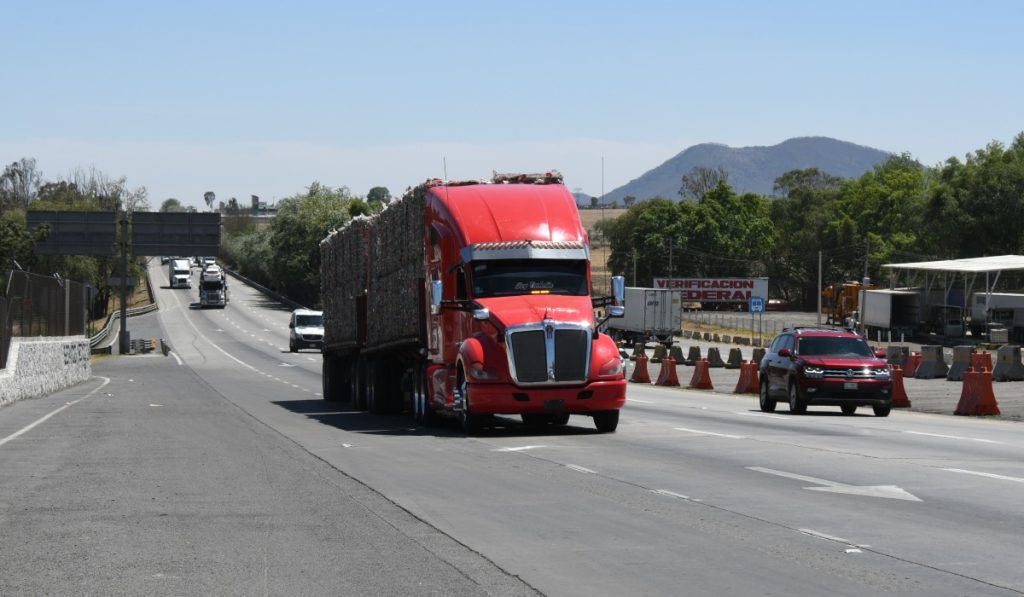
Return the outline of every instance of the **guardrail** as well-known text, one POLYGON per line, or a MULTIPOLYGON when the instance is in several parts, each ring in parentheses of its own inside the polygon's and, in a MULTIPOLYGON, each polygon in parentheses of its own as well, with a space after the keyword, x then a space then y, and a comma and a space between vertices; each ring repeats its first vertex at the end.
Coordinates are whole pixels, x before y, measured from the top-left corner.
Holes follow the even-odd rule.
POLYGON ((251 286, 260 292, 284 304, 289 306, 293 309, 302 309, 306 307, 292 300, 253 281, 233 270, 227 268, 222 265, 224 271, 248 285, 251 286))
MULTIPOLYGON (((99 332, 90 338, 90 347, 93 349, 97 348, 109 335, 113 328, 114 324, 120 322, 120 308, 109 314, 104 325, 99 332)), ((158 310, 158 305, 154 299, 155 296, 147 267, 145 279, 150 298, 152 302, 148 305, 141 307, 127 309, 127 316, 129 317, 146 314, 158 310)))

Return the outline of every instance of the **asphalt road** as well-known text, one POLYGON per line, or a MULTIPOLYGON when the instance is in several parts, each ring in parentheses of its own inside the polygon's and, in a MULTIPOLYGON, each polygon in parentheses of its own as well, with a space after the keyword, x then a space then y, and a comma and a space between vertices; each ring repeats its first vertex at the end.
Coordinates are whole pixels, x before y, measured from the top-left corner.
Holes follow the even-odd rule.
POLYGON ((884 419, 826 409, 801 416, 759 413, 754 397, 633 385, 617 434, 597 434, 589 418, 574 417, 566 428, 532 430, 511 419, 475 438, 463 438, 452 425, 421 429, 406 418, 373 416, 321 401, 318 353, 287 353, 287 312, 235 283, 227 310, 190 309, 193 293, 160 289, 158 314, 131 323, 133 337, 165 337, 175 349, 170 357, 115 357, 95 365, 96 379, 66 392, 0 410, 0 530, 8 548, 0 562, 0 594, 251 594, 404 594, 692 595, 1012 595, 1024 593, 1024 475, 1022 426, 1015 422, 898 411, 884 419), (78 397, 83 399, 22 433, 27 425, 78 397))

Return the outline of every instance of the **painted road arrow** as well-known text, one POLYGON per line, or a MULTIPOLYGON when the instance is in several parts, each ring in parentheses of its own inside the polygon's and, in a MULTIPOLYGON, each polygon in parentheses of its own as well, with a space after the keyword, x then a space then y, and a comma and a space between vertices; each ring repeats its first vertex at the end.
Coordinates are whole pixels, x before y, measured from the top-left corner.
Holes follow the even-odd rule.
POLYGON ((863 486, 849 485, 827 480, 761 467, 746 467, 750 470, 807 482, 823 487, 804 487, 809 490, 836 493, 912 501, 923 501, 912 494, 895 485, 863 486))

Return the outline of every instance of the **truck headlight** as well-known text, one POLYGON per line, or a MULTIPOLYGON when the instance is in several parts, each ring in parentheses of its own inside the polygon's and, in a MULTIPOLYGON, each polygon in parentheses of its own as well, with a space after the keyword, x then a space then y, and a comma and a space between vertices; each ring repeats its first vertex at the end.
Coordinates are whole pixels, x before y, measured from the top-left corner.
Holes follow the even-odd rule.
POLYGON ((603 376, 616 375, 623 373, 623 362, 621 358, 616 357, 609 360, 602 365, 598 373, 603 376))
POLYGON ((476 362, 469 367, 469 372, 472 377, 476 379, 487 380, 493 380, 498 379, 496 375, 485 370, 482 363, 476 362))

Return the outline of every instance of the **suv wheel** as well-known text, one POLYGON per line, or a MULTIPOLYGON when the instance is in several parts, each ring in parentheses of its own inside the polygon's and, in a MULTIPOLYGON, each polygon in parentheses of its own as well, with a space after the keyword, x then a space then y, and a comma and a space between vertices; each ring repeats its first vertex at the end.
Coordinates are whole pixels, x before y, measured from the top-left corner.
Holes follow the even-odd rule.
POLYGON ((789 384, 788 397, 789 395, 789 406, 791 414, 804 414, 806 411, 807 405, 801 397, 800 394, 798 384, 794 381, 791 380, 789 384))
POLYGON ((854 415, 857 409, 857 405, 853 404, 847 404, 841 406, 841 410, 843 414, 849 416, 854 415))
POLYGON ((774 412, 776 408, 776 401, 769 397, 768 380, 762 375, 759 392, 759 407, 762 412, 774 412))
POLYGON ((886 417, 890 414, 891 406, 874 406, 873 408, 874 414, 878 417, 886 417))

